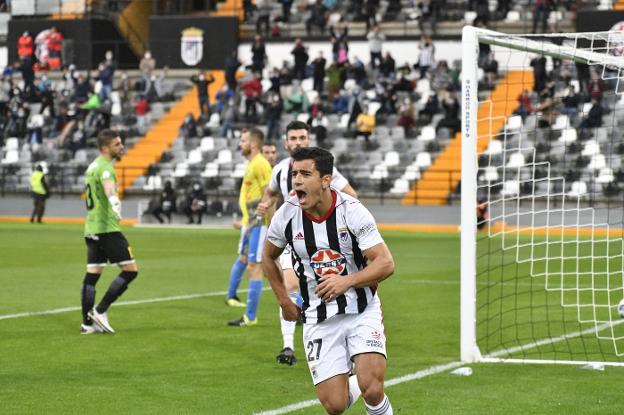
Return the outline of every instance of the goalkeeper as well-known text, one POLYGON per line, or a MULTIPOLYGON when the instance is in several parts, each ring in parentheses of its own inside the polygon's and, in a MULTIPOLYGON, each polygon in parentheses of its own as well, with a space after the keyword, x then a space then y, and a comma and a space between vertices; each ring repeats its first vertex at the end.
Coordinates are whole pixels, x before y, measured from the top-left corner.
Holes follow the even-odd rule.
POLYGON ((83 321, 80 330, 81 334, 91 334, 100 332, 115 333, 108 321, 107 310, 114 301, 125 292, 128 286, 137 276, 138 270, 131 248, 120 230, 121 210, 121 203, 117 194, 117 180, 112 161, 120 160, 124 152, 124 147, 118 133, 107 128, 99 133, 97 139, 100 155, 88 166, 85 176, 85 198, 87 213, 85 223, 85 240, 87 247, 87 267, 81 291, 81 300, 83 321), (116 264, 121 268, 121 272, 112 282, 98 305, 94 308, 96 292, 95 287, 104 267, 109 263, 116 264))

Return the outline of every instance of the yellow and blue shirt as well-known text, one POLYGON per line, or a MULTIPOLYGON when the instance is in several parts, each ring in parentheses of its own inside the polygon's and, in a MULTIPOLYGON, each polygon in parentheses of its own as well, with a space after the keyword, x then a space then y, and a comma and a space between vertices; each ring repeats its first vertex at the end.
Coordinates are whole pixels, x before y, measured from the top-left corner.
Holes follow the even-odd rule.
MULTIPOLYGON (((250 204, 259 203, 263 195, 263 190, 270 182, 272 170, 270 163, 266 160, 262 154, 257 154, 246 166, 241 186, 239 198, 239 204, 242 214, 242 225, 247 226, 249 222, 249 213, 247 206, 250 204)), ((263 224, 268 224, 266 217, 263 224)))

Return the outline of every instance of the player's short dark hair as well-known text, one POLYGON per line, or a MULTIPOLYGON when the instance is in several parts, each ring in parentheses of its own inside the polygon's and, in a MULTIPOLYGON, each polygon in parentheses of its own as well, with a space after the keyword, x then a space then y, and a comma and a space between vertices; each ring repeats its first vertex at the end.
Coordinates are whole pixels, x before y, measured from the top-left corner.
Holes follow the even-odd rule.
POLYGON ((264 143, 264 133, 259 129, 255 127, 251 127, 243 131, 248 133, 250 138, 257 142, 258 143, 258 147, 261 147, 264 143))
POLYGON ((296 150, 292 156, 293 161, 314 160, 316 168, 319 172, 321 177, 333 174, 334 158, 330 152, 324 149, 317 147, 310 147, 306 148, 300 148, 296 150))
POLYGON ((262 146, 268 146, 277 147, 275 143, 271 141, 267 141, 263 143, 262 146))
POLYGON ((310 128, 308 124, 304 122, 297 120, 292 120, 286 127, 286 133, 291 130, 306 130, 308 133, 310 130, 310 128))
POLYGON ((98 134, 97 139, 98 148, 100 149, 107 146, 111 143, 111 141, 118 137, 119 137, 119 133, 115 130, 109 129, 104 129, 98 134))

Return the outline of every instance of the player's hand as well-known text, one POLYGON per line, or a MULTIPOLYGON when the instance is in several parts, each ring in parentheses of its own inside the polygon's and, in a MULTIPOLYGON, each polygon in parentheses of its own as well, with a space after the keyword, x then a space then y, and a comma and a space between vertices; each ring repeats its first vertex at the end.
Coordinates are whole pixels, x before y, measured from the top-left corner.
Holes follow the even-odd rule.
POLYGON ((336 274, 321 277, 320 282, 317 286, 315 291, 316 295, 326 302, 330 301, 335 300, 337 296, 344 294, 350 287, 350 283, 349 279, 344 276, 336 274))
POLYGON ((109 197, 109 201, 111 205, 111 207, 117 219, 120 220, 122 219, 121 210, 121 202, 119 198, 115 195, 113 195, 109 197))
POLYGON ((269 208, 269 203, 267 202, 261 202, 257 205, 256 210, 256 215, 263 216, 266 214, 269 208))
POLYGON ((288 298, 288 301, 281 305, 283 318, 287 321, 297 321, 302 314, 302 310, 294 303, 288 298))
POLYGON ((239 230, 240 230, 242 226, 240 221, 234 221, 232 225, 234 229, 239 230))

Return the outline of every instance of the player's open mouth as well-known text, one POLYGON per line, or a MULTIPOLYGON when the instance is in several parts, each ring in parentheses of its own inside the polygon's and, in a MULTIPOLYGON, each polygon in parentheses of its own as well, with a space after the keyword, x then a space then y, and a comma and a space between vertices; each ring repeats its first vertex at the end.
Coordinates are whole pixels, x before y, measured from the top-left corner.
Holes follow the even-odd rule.
POLYGON ((298 199, 300 203, 304 202, 306 197, 306 192, 299 190, 297 190, 296 193, 298 199))

